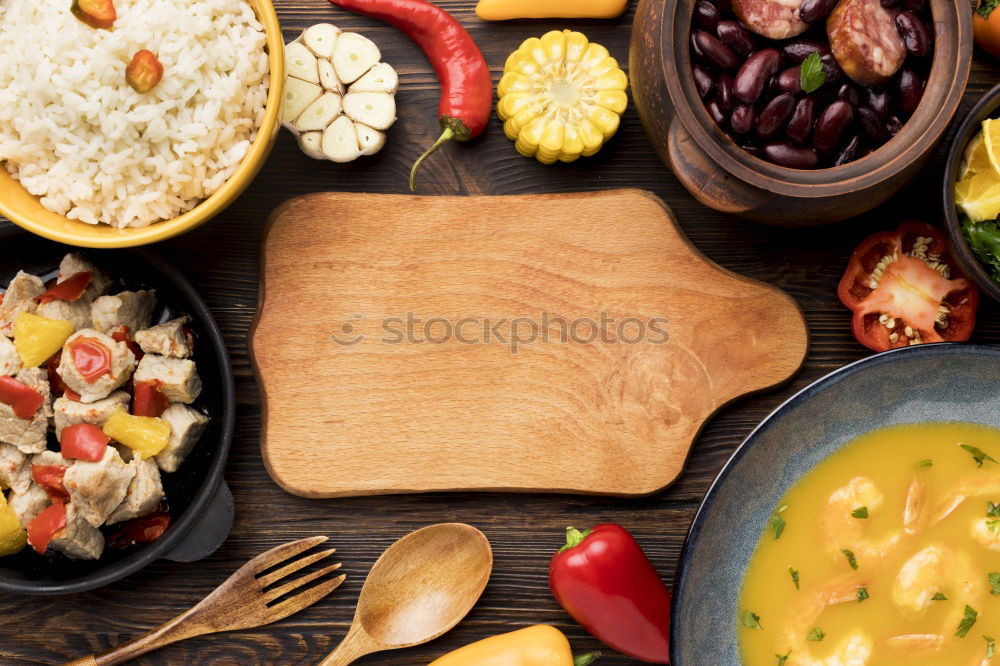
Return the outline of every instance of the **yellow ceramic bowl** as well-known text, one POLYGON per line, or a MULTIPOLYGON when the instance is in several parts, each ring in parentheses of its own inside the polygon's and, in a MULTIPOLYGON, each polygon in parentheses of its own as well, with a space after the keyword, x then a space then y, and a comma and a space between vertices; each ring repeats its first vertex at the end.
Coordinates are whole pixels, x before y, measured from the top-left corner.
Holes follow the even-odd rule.
POLYGON ((113 248, 139 246, 167 239, 199 226, 226 208, 243 192, 262 167, 275 141, 280 126, 279 117, 284 81, 284 44, 277 16, 271 0, 248 0, 265 28, 270 70, 268 99, 264 119, 253 144, 237 170, 219 190, 191 210, 175 218, 140 228, 119 229, 103 224, 93 225, 69 219, 45 209, 36 197, 27 192, 4 168, 0 166, 0 213, 18 225, 38 235, 73 246, 97 248, 113 248))

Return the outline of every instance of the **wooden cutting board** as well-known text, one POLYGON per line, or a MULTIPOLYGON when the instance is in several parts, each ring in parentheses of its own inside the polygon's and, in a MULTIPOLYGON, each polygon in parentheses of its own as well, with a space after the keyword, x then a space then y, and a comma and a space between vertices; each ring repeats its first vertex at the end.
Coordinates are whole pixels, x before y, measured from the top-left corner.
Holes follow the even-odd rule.
POLYGON ((265 400, 262 452, 270 474, 282 487, 299 496, 324 497, 449 490, 499 490, 641 495, 661 490, 678 476, 693 441, 706 419, 721 406, 742 395, 776 385, 796 373, 808 348, 805 322, 793 299, 775 288, 731 273, 706 260, 682 235, 663 201, 641 190, 618 190, 599 193, 489 197, 432 197, 330 193, 308 195, 286 202, 272 216, 262 250, 262 284, 251 349, 265 400))

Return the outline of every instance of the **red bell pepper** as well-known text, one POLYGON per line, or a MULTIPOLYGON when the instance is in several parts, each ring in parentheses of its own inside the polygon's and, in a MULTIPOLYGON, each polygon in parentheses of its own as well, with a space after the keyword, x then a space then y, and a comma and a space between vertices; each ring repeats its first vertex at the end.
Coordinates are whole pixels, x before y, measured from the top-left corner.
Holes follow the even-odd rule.
POLYGON ((0 402, 9 405, 18 419, 31 419, 44 402, 44 398, 39 391, 9 376, 0 376, 0 402))
POLYGON ((35 483, 39 485, 53 501, 60 500, 69 502, 70 498, 69 494, 64 485, 64 475, 69 467, 58 465, 32 465, 32 477, 35 483))
POLYGON ((81 423, 65 427, 61 432, 60 441, 61 454, 64 458, 91 461, 99 461, 103 458, 107 446, 110 441, 110 437, 104 433, 102 429, 95 425, 87 423, 81 423))
POLYGON ((133 415, 147 417, 159 417, 169 406, 169 401, 161 390, 162 382, 157 380, 137 382, 134 385, 133 415))
POLYGON ((47 371, 51 389, 54 395, 58 396, 62 395, 73 401, 80 402, 80 395, 67 387, 58 370, 61 360, 61 352, 53 355, 46 364, 47 371))
POLYGON ((165 506, 161 505, 156 511, 145 516, 133 519, 124 523, 120 529, 107 538, 108 547, 115 549, 123 549, 137 544, 155 541, 160 537, 171 523, 171 519, 165 506))
POLYGON ((92 384, 111 370, 111 352, 105 344, 95 338, 79 337, 71 341, 67 346, 76 369, 85 381, 92 384))
POLYGON ((28 543, 40 554, 44 554, 52 538, 66 527, 67 521, 65 506, 62 501, 56 500, 27 525, 28 543))
POLYGON ((92 276, 88 270, 71 275, 67 279, 57 283, 35 299, 40 304, 44 304, 55 300, 74 301, 78 300, 85 292, 91 281, 92 276))
POLYGON ((129 349, 133 352, 137 362, 143 358, 144 354, 139 345, 134 340, 129 326, 125 325, 118 325, 110 331, 109 336, 117 342, 124 342, 129 349))
POLYGON ((558 603, 591 634, 609 646, 629 656, 652 663, 669 663, 670 593, 633 537, 622 526, 605 524, 583 532, 571 527, 567 529, 567 543, 552 558, 550 565, 550 587, 558 603))

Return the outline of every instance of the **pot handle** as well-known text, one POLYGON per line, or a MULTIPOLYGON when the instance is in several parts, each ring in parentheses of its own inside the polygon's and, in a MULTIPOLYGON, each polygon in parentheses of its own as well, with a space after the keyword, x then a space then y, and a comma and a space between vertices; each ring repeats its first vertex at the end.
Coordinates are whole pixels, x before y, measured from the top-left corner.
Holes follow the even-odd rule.
POLYGON ((235 513, 233 496, 226 482, 222 480, 214 495, 193 527, 163 558, 170 561, 187 563, 201 560, 215 552, 227 538, 232 527, 235 513))
POLYGON ((702 204, 725 213, 740 215, 765 206, 774 200, 775 195, 742 182, 715 163, 693 140, 675 114, 670 122, 667 139, 668 160, 675 174, 688 191, 702 204))

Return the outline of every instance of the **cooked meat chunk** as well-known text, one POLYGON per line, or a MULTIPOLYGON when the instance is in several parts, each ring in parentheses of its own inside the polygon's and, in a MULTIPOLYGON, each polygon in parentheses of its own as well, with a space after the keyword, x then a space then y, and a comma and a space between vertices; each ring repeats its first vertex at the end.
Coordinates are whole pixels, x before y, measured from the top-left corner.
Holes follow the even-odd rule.
POLYGON ((108 446, 102 459, 96 462, 77 460, 67 471, 64 478, 64 483, 73 504, 77 507, 84 519, 94 527, 100 526, 123 500, 136 471, 133 466, 125 464, 115 447, 108 446))
POLYGON ((49 496, 42 487, 32 482, 24 493, 12 493, 8 498, 8 504, 17 516, 24 528, 51 503, 49 496))
POLYGON ((27 491, 32 481, 31 466, 26 455, 14 446, 9 444, 0 443, 0 489, 9 488, 16 493, 23 493, 27 491))
POLYGON ((43 397, 43 404, 35 413, 31 419, 19 419, 10 406, 0 403, 0 442, 15 446, 22 452, 28 454, 38 453, 46 449, 46 437, 49 419, 52 415, 51 396, 46 370, 42 368, 27 368, 20 371, 15 378, 19 381, 37 390, 43 397))
POLYGON ((183 404, 177 403, 170 405, 159 418, 166 420, 171 426, 171 432, 168 444, 155 458, 161 470, 165 472, 175 472, 189 453, 202 434, 209 420, 207 416, 183 404))
POLYGON ((132 456, 129 465, 135 469, 135 473, 124 499, 107 520, 108 525, 143 516, 156 509, 164 495, 159 469, 154 459, 142 459, 137 456, 132 456))
POLYGON ((201 392, 202 384, 193 361, 185 359, 177 359, 148 354, 141 359, 135 372, 134 379, 136 383, 146 381, 159 381, 161 391, 170 402, 180 402, 189 404, 195 400, 201 392))
POLYGON ((125 342, 117 342, 104 334, 92 329, 84 329, 71 335, 64 346, 59 365, 58 373, 68 387, 80 395, 81 402, 92 403, 105 398, 113 391, 127 381, 135 368, 135 357, 125 342), (71 350, 74 341, 79 338, 87 338, 97 341, 110 351, 110 370, 90 383, 82 375, 75 364, 71 350))
POLYGON ((72 465, 73 461, 65 459, 60 453, 51 450, 47 450, 33 456, 31 462, 32 465, 48 466, 59 466, 68 467, 72 465))
POLYGON ((50 546, 72 559, 88 559, 95 560, 100 558, 103 552, 105 542, 102 533, 88 522, 85 518, 85 512, 74 503, 66 504, 66 527, 55 535, 50 542, 50 546))
POLYGON ((155 290, 141 290, 136 292, 126 291, 113 295, 101 296, 94 301, 91 311, 94 328, 106 333, 115 327, 121 325, 128 326, 132 332, 144 329, 149 327, 152 312, 155 302, 155 290))
POLYGON ((0 375, 10 376, 16 374, 22 368, 22 364, 12 340, 0 334, 0 375))
POLYGON ((80 255, 73 253, 68 253, 60 262, 57 282, 62 282, 73 275, 82 272, 89 272, 91 276, 91 282, 81 300, 85 299, 88 304, 100 296, 106 294, 110 286, 110 282, 103 272, 80 255))
POLYGON ((91 327, 91 310, 89 302, 82 298, 76 301, 52 300, 37 307, 37 314, 51 319, 68 321, 72 323, 75 331, 91 327))
POLYGON ((3 301, 0 305, 0 333, 12 338, 14 322, 18 314, 22 312, 35 312, 37 306, 34 299, 45 291, 44 283, 38 277, 19 271, 9 285, 4 295, 3 301))
POLYGON ((106 398, 90 403, 78 402, 65 397, 61 397, 55 400, 53 405, 55 429, 57 438, 61 437, 62 430, 66 427, 82 423, 88 423, 101 427, 113 413, 119 409, 128 409, 130 397, 125 391, 116 391, 106 398))
POLYGON ((192 353, 192 342, 185 328, 189 320, 187 316, 183 316, 135 333, 135 340, 146 354, 156 354, 169 357, 180 358, 189 358, 192 353))

